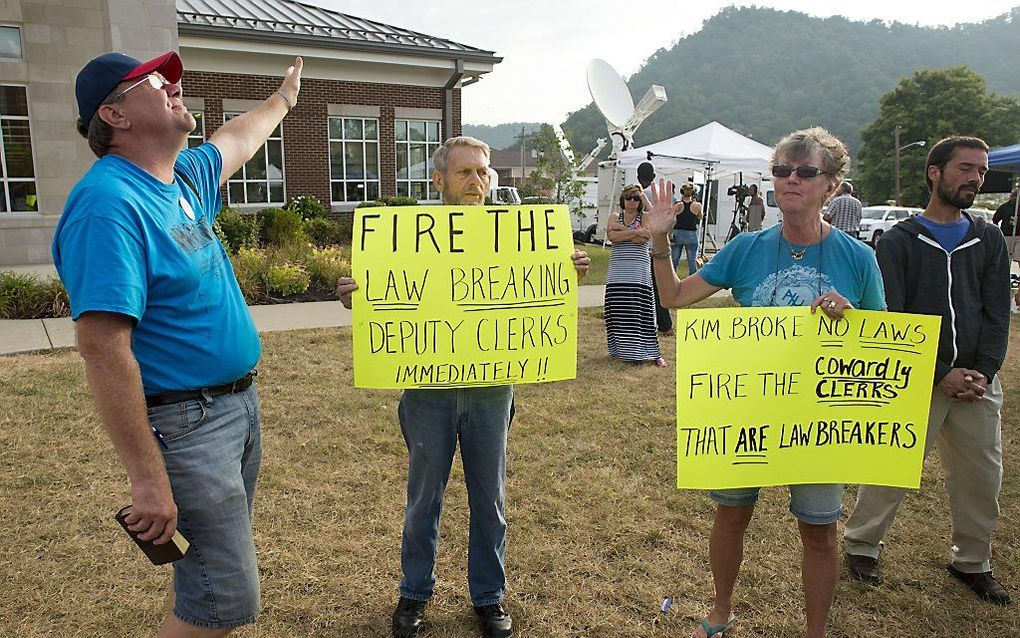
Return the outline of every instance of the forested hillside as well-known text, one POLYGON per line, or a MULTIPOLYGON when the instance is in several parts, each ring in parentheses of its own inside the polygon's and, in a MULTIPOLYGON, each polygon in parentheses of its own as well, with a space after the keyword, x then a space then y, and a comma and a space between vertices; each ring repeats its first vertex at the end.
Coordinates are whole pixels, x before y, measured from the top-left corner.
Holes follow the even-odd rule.
MULTIPOLYGON (((856 150, 860 143, 860 131, 879 115, 879 96, 895 87, 900 79, 920 69, 967 65, 986 78, 989 91, 1020 96, 1020 73, 1016 72, 1020 53, 1020 7, 990 21, 947 28, 931 28, 879 21, 853 22, 841 17, 816 18, 800 13, 762 8, 728 8, 706 21, 701 30, 677 42, 671 49, 659 49, 627 82, 636 103, 653 82, 665 86, 669 101, 644 123, 636 134, 637 145, 655 142, 714 120, 770 145, 792 129, 818 124, 829 128, 856 150)), ((576 151, 584 153, 592 148, 596 138, 606 136, 604 120, 592 104, 571 114, 563 126, 576 151)))

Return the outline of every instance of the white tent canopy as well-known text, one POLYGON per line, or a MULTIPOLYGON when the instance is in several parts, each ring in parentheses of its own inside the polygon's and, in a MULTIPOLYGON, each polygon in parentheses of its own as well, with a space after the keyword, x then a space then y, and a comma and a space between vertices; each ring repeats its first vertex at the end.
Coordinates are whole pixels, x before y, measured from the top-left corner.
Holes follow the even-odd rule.
POLYGON ((648 152, 654 153, 651 161, 661 175, 687 170, 710 171, 715 177, 740 172, 763 175, 768 173, 772 149, 713 121, 701 127, 675 137, 646 146, 625 151, 619 155, 617 165, 623 169, 633 169, 643 162, 648 161, 648 152))

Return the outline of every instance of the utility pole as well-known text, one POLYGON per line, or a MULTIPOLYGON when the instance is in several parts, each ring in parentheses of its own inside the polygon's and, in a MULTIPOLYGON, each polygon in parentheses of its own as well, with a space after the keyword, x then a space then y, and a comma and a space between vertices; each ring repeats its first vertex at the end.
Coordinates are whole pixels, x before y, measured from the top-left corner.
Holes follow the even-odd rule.
POLYGON ((894 200, 894 204, 898 206, 900 201, 900 135, 901 127, 898 123, 894 129, 895 166, 895 179, 894 200))
POLYGON ((525 176, 525 142, 527 138, 527 135, 523 126, 522 126, 520 134, 514 137, 520 140, 520 177, 515 186, 520 188, 525 176))

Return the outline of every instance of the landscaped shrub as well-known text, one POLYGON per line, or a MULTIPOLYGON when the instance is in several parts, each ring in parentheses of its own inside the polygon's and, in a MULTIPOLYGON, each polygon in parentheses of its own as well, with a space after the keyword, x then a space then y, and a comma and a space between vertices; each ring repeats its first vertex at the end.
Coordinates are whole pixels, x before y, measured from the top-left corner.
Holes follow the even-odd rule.
POLYGON ((285 297, 305 293, 309 287, 310 279, 308 271, 303 267, 297 264, 286 263, 279 265, 273 265, 269 267, 268 276, 268 288, 270 293, 276 293, 285 297))
POLYGON ((243 214, 235 210, 224 208, 219 214, 214 225, 214 230, 229 253, 233 254, 243 248, 257 248, 259 244, 260 222, 258 215, 248 214, 243 214))
POLYGON ((304 263, 312 283, 321 286, 328 291, 335 293, 340 277, 349 276, 351 272, 350 263, 344 251, 335 247, 314 249, 307 255, 304 263))
POLYGON ((392 206, 412 206, 418 203, 417 199, 401 196, 383 196, 374 201, 368 201, 360 203, 355 208, 369 207, 392 206))
POLYGON ((279 208, 268 208, 260 210, 257 214, 260 224, 260 240, 263 246, 268 245, 282 245, 293 242, 304 242, 307 237, 304 231, 302 218, 298 212, 279 208))
POLYGON ((230 258, 235 276, 246 301, 252 303, 264 299, 268 296, 268 276, 271 263, 265 250, 256 248, 243 248, 230 258))
POLYGON ((319 247, 340 244, 343 238, 343 229, 339 223, 330 219, 320 218, 314 218, 305 222, 305 231, 314 244, 319 247))
POLYGON ((315 196, 303 196, 292 198, 285 207, 285 209, 297 212, 301 215, 302 220, 306 221, 314 219, 323 219, 327 217, 328 210, 315 196))
POLYGON ((56 279, 41 281, 32 275, 3 271, 0 275, 0 319, 27 319, 69 316, 69 303, 66 291, 60 281, 56 279))

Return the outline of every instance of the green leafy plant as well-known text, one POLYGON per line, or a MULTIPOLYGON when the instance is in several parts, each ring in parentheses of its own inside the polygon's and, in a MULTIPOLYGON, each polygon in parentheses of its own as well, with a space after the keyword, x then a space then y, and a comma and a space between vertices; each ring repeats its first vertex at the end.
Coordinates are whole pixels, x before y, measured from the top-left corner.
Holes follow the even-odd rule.
POLYGON ((265 299, 268 295, 268 275, 271 264, 269 257, 265 250, 257 248, 241 248, 235 255, 231 256, 231 263, 241 291, 247 302, 252 303, 265 299))
POLYGON ((339 222, 323 218, 314 218, 306 221, 304 227, 305 231, 314 244, 319 247, 340 244, 343 238, 343 228, 339 222))
POLYGON ((307 195, 293 198, 286 204, 285 209, 296 212, 301 216, 302 220, 307 221, 315 219, 325 219, 328 213, 327 209, 316 197, 307 195))
POLYGON ((214 230, 229 253, 233 254, 243 248, 257 248, 259 244, 260 226, 260 220, 257 215, 249 214, 244 214, 232 209, 224 208, 219 214, 214 225, 214 230))
POLYGON ((307 292, 310 282, 309 272, 299 264, 287 263, 269 266, 267 282, 269 291, 287 297, 307 292))
POLYGON ((263 246, 270 245, 282 245, 293 242, 304 242, 307 238, 303 226, 303 221, 299 212, 278 208, 261 209, 257 214, 260 225, 260 241, 263 246))
POLYGON ((41 281, 34 276, 3 270, 0 274, 0 319, 28 319, 65 316, 69 315, 69 302, 66 291, 60 281, 56 279, 41 281))
POLYGON ((378 199, 373 201, 360 202, 355 208, 390 206, 412 206, 418 203, 417 199, 401 196, 383 196, 378 199))
POLYGON ((312 283, 321 287, 330 292, 336 292, 340 277, 349 276, 351 272, 350 263, 344 251, 335 247, 313 249, 306 257, 305 264, 312 283))

